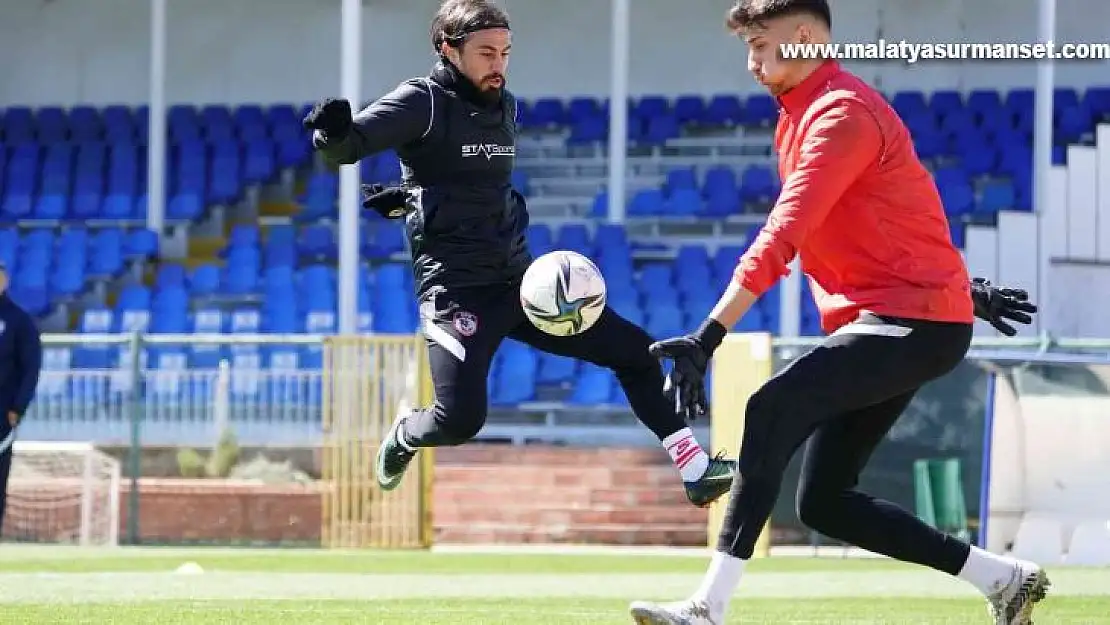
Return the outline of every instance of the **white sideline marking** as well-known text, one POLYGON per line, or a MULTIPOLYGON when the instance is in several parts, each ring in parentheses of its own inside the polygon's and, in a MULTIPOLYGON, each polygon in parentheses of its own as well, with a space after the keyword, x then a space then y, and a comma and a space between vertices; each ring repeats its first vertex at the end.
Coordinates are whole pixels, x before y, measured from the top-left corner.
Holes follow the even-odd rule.
MULTIPOLYGON (((646 556, 689 557, 711 557, 714 550, 702 547, 636 546, 545 544, 503 545, 497 544, 453 544, 432 546, 432 553, 453 554, 480 554, 513 555, 529 554, 554 555, 646 556)), ((802 546, 780 546, 771 548, 770 557, 851 559, 870 558, 886 559, 885 556, 853 547, 822 546, 818 547, 802 546)))
MULTIPOLYGON (((0 574, 0 603, 87 603, 165 600, 224 600, 341 599, 358 601, 415 598, 544 598, 671 599, 684 596, 700 582, 700 574, 565 574, 417 575, 287 574, 208 572, 193 577, 168 573, 16 573, 0 574)), ((979 594, 966 584, 931 571, 887 572, 847 572, 757 573, 746 577, 739 593, 741 597, 775 598, 870 597, 975 598, 979 594)), ((1075 569, 1053 571, 1053 595, 1110 595, 1110 569, 1075 569)))

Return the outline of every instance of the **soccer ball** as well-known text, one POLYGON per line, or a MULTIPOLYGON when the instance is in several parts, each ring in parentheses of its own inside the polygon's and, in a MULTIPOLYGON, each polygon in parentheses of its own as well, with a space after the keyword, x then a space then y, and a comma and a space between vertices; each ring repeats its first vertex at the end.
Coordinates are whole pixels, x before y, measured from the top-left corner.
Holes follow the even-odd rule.
POLYGON ((532 324, 545 333, 557 336, 570 336, 584 332, 594 325, 601 315, 606 305, 606 284, 600 271, 594 263, 583 255, 570 251, 554 251, 536 258, 525 273, 520 289, 520 299, 525 314, 532 324))

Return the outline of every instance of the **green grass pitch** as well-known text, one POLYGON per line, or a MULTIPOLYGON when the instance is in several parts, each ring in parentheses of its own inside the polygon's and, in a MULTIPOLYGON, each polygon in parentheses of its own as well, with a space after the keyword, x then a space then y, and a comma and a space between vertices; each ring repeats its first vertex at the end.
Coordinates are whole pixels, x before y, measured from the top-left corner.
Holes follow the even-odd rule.
MULTIPOLYGON (((533 553, 361 552, 155 548, 92 549, 3 545, 0 549, 0 624, 102 623, 127 625, 228 624, 246 625, 301 624, 491 625, 502 624, 628 624, 627 603, 635 599, 677 600, 697 586, 708 558, 636 555, 624 552, 578 555, 533 553), (202 572, 176 572, 186 561, 198 564, 202 572)), ((774 558, 752 562, 732 607, 729 624, 899 624, 916 625, 989 623, 982 600, 964 584, 933 572, 875 559, 822 559, 774 558)), ((1037 624, 1110 624, 1110 569, 1057 568, 1052 570, 1053 590, 1036 612, 1037 624)))

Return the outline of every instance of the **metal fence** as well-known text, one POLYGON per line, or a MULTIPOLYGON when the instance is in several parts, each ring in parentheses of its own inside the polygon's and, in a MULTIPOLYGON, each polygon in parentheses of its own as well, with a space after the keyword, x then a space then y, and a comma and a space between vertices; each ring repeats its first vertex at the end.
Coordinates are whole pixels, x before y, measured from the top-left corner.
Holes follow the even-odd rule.
MULTIPOLYGON (((138 333, 110 335, 44 335, 44 367, 35 402, 20 432, 23 440, 94 442, 103 445, 144 446, 210 446, 229 425, 242 445, 296 447, 317 445, 321 435, 321 352, 324 335, 159 335, 138 333), (204 353, 209 367, 190 367, 190 356, 204 353)), ((1110 340, 1061 340, 1042 339, 977 339, 971 357, 982 360, 1046 361, 1058 357, 1073 363, 1077 357, 1110 358, 1110 340)), ((491 419, 491 428, 510 434, 515 424, 529 431, 565 429, 598 430, 612 426, 585 406, 566 408, 547 406, 548 415, 565 412, 563 419, 548 417, 539 422, 525 414, 519 419, 491 419)), ((819 340, 814 338, 776 339, 775 344, 781 361, 788 361, 819 340)), ((626 425, 616 429, 640 431, 631 418, 626 425)))
POLYGON ((90 441, 106 445, 207 445, 215 442, 226 426, 232 426, 240 442, 251 445, 316 445, 320 435, 320 367, 300 366, 322 348, 323 335, 153 335, 133 334, 129 335, 44 335, 44 366, 35 401, 21 431, 21 439, 46 441, 67 440, 90 441), (190 355, 207 350, 219 352, 209 368, 193 368, 188 365, 190 355))
MULTIPOLYGON (((85 441, 103 445, 118 445, 128 450, 124 472, 130 484, 127 500, 129 541, 139 539, 137 480, 144 446, 213 446, 224 429, 230 426, 241 446, 317 447, 322 437, 321 389, 323 377, 319 356, 325 339, 323 335, 45 335, 44 369, 33 409, 21 427, 20 439, 44 441, 85 441), (207 354, 208 367, 192 368, 197 352, 207 354)), ((986 371, 1002 362, 1007 366, 1041 366, 1056 362, 1059 368, 1084 362, 1110 363, 1110 341, 1041 339, 978 340, 963 367, 925 389, 877 456, 865 480, 875 492, 903 503, 911 489, 904 466, 915 458, 943 455, 962 458, 967 468, 967 490, 975 492, 982 439, 986 371)), ((504 431, 545 430, 553 440, 572 440, 564 431, 575 430, 579 441, 584 433, 621 429, 625 438, 589 438, 589 445, 620 445, 648 434, 632 420, 618 429, 585 406, 552 407, 567 414, 564 420, 522 425, 523 420, 492 424, 504 431)), ((819 339, 776 339, 776 368, 787 364, 819 339)), ((774 516, 781 529, 798 533, 789 499, 784 497, 774 516)), ((797 467, 792 465, 785 488, 790 489, 797 476, 797 467)))

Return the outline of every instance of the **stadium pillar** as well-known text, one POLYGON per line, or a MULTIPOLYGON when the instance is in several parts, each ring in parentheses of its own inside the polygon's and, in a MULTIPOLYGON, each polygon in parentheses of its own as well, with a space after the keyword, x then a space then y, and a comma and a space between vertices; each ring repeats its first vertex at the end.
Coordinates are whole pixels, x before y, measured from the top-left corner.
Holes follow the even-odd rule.
MULTIPOLYGON (((359 190, 359 166, 343 166, 340 176, 339 203, 339 257, 338 330, 340 334, 355 334, 358 327, 358 296, 360 211, 359 190)), ((361 108, 360 86, 362 35, 362 0, 342 0, 341 16, 341 93, 356 109, 361 108)))
MULTIPOLYGON (((800 315, 801 311, 802 285, 804 277, 799 259, 795 259, 790 266, 790 274, 783 279, 780 296, 780 312, 779 316, 780 326, 777 330, 778 335, 784 337, 800 337, 801 325, 800 315)), ((772 333, 777 329, 772 328, 772 333)))
MULTIPOLYGON (((1038 61, 1035 91, 1034 154, 1034 176, 1033 180, 1034 208, 1040 222, 1039 232, 1037 297, 1041 304, 1035 323, 1039 323, 1039 330, 1044 334, 1051 326, 1051 321, 1046 314, 1051 307, 1045 305, 1049 292, 1050 255, 1049 230, 1045 225, 1052 201, 1049 180, 1052 164, 1054 73, 1054 61, 1050 58, 1043 58, 1038 61)), ((1056 0, 1039 0, 1038 32, 1040 41, 1044 43, 1054 42, 1056 27, 1056 0)))
POLYGON ((147 162, 148 188, 147 228, 162 238, 165 219, 165 180, 167 136, 165 84, 166 50, 166 22, 167 4, 166 0, 151 0, 151 57, 149 108, 149 145, 147 162))
POLYGON ((608 209, 608 218, 610 223, 623 223, 625 218, 628 120, 630 33, 630 0, 612 0, 612 44, 610 106, 608 209))

